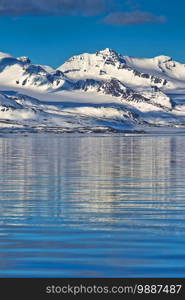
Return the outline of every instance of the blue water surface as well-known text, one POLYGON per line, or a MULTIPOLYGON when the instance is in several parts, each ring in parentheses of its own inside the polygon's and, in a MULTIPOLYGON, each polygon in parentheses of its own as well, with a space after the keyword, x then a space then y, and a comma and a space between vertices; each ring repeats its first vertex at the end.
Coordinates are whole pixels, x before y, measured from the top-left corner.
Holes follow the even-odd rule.
POLYGON ((0 136, 0 277, 185 277, 185 136, 159 136, 87 135, 27 134, 9 134, 0 136))

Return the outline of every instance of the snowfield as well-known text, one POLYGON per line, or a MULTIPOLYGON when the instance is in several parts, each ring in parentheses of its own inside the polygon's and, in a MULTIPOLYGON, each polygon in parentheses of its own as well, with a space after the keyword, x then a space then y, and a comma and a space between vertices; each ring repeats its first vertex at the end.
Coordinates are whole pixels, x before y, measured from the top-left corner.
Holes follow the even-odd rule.
POLYGON ((174 61, 169 56, 160 56, 153 58, 136 58, 121 55, 107 48, 94 54, 84 54, 72 57, 56 70, 48 66, 34 65, 28 57, 15 58, 8 54, 0 52, 0 131, 19 130, 35 132, 46 131, 59 132, 146 132, 168 128, 185 128, 185 65, 174 61))

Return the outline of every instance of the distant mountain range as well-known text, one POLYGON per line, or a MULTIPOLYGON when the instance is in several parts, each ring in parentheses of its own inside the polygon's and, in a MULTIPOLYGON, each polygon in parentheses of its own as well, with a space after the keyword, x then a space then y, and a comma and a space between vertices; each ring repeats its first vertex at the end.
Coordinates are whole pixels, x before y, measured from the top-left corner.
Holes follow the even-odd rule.
POLYGON ((145 131, 154 128, 185 127, 185 65, 175 61, 169 56, 159 56, 152 58, 139 58, 124 56, 108 48, 90 55, 86 53, 72 57, 57 69, 42 65, 33 64, 28 57, 15 58, 8 54, 0 53, 0 130, 20 130, 70 132, 74 131, 81 132, 134 131, 145 131))

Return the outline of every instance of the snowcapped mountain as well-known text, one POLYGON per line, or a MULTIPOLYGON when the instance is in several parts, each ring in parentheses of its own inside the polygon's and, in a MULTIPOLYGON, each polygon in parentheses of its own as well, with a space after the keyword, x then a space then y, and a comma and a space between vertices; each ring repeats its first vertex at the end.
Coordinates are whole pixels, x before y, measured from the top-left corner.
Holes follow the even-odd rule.
POLYGON ((167 81, 164 79, 148 73, 141 72, 135 69, 134 66, 130 67, 127 63, 125 57, 116 53, 115 51, 108 49, 104 49, 106 50, 96 52, 96 54, 84 54, 77 56, 75 56, 70 59, 58 69, 62 71, 70 78, 75 79, 82 79, 89 78, 93 79, 106 80, 111 78, 115 78, 123 82, 129 86, 141 86, 155 85, 160 88, 166 85, 167 81))
POLYGON ((79 131, 112 130, 123 130, 156 126, 185 126, 185 120, 185 65, 174 61, 169 56, 159 56, 152 58, 137 58, 120 55, 113 50, 107 49, 91 54, 86 53, 72 57, 57 69, 42 65, 33 64, 29 58, 25 56, 17 58, 5 53, 0 53, 0 128, 12 127, 35 128, 55 128, 66 131, 75 130, 79 131))

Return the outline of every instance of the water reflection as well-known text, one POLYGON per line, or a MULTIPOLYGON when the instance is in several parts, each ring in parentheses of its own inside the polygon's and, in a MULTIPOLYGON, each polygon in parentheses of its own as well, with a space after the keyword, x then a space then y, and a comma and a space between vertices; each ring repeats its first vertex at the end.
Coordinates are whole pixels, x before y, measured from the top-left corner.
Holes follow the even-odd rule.
POLYGON ((28 276, 46 275, 44 271, 51 276, 147 276, 156 275, 179 276, 185 269, 184 253, 185 207, 185 170, 184 166, 185 156, 185 137, 145 137, 101 136, 44 135, 16 136, 0 137, 0 226, 0 262, 1 260, 0 274, 17 276, 21 275, 28 276), (182 269, 175 270, 179 263, 182 269), (165 260, 167 256, 174 258, 165 260))

